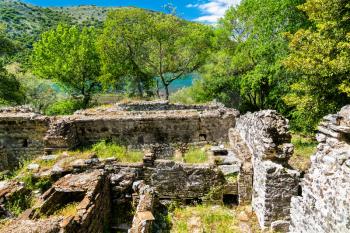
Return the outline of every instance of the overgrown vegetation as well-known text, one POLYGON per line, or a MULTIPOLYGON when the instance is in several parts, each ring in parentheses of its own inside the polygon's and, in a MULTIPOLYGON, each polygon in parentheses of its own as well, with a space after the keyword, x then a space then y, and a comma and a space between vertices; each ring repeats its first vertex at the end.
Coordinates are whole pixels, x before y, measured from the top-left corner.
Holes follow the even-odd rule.
POLYGON ((314 154, 316 152, 317 142, 313 137, 309 137, 303 136, 299 134, 293 134, 292 137, 292 142, 294 146, 294 153, 292 157, 289 162, 290 165, 294 167, 294 168, 302 171, 306 171, 309 168, 310 164, 310 156, 314 154))
POLYGON ((183 162, 193 164, 202 163, 204 163, 208 162, 209 157, 207 151, 206 153, 205 148, 190 148, 183 156, 183 162))
POLYGON ((98 157, 102 159, 105 158, 116 158, 121 162, 141 162, 143 158, 143 153, 139 151, 128 150, 127 148, 114 143, 110 143, 105 141, 102 141, 98 143, 94 145, 93 144, 91 151, 96 153, 98 157))
POLYGON ((75 216, 77 212, 77 208, 79 204, 78 202, 74 202, 66 205, 64 205, 59 209, 54 212, 53 215, 58 216, 68 217, 71 216, 75 216))
POLYGON ((239 232, 239 228, 237 226, 237 220, 235 219, 235 215, 232 209, 227 208, 223 206, 197 205, 199 206, 191 206, 180 208, 175 209, 172 213, 172 228, 170 232, 174 233, 207 232, 239 232))

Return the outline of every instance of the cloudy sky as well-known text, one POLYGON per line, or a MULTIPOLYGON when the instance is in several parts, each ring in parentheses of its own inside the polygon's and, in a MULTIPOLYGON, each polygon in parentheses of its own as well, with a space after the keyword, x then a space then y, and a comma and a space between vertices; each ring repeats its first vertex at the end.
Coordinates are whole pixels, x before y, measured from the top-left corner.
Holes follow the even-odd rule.
POLYGON ((149 9, 160 11, 164 11, 164 5, 170 2, 175 6, 176 6, 178 15, 186 19, 200 22, 209 23, 214 23, 221 17, 222 17, 227 8, 232 5, 238 4, 241 0, 174 0, 170 1, 162 0, 25 0, 25 2, 31 3, 36 5, 45 6, 59 6, 82 5, 90 5, 92 4, 102 6, 134 6, 149 9))

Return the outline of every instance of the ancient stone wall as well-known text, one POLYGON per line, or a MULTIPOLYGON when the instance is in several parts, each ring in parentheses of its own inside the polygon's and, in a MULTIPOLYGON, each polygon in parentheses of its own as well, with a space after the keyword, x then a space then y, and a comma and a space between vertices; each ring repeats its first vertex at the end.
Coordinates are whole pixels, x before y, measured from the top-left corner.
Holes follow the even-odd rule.
POLYGON ((153 166, 144 168, 144 178, 147 184, 154 188, 157 192, 160 199, 188 199, 201 198, 207 195, 211 190, 211 189, 224 184, 224 178, 221 172, 220 172, 212 166, 208 165, 190 165, 167 160, 156 160, 153 166))
POLYGON ((350 204, 349 200, 350 196, 350 106, 344 106, 339 113, 326 116, 318 128, 319 132, 316 137, 319 143, 316 154, 311 157, 311 167, 302 182, 302 196, 297 196, 292 198, 291 209, 291 221, 290 232, 297 233, 301 232, 316 233, 341 232, 350 232, 350 204))
MULTIPOLYGON (((212 142, 227 142, 227 129, 234 127, 236 118, 239 114, 236 110, 225 108, 219 105, 207 106, 193 106, 162 104, 160 106, 156 104, 150 105, 145 104, 131 105, 121 107, 117 105, 109 108, 92 109, 78 112, 72 116, 56 117, 47 117, 31 112, 30 109, 18 108, 1 109, 0 114, 0 171, 11 168, 18 165, 18 161, 34 156, 42 155, 45 151, 49 154, 57 151, 74 148, 78 146, 87 146, 103 140, 113 141, 124 145, 142 147, 142 145, 175 145, 212 142), (151 108, 155 111, 145 111, 151 108), (130 111, 135 109, 141 111, 130 111)), ((171 147, 163 147, 171 154, 175 150, 171 147)))
POLYGON ((137 200, 138 202, 133 220, 132 226, 128 232, 131 233, 146 233, 150 232, 152 224, 155 219, 153 214, 154 208, 155 196, 155 192, 153 188, 147 185, 142 181, 138 181, 133 184, 133 188, 135 192, 136 192, 134 196, 136 195, 138 196, 137 200))
POLYGON ((27 160, 34 156, 44 153, 44 137, 49 127, 49 118, 40 115, 32 112, 30 109, 24 108, 9 108, 5 109, 0 109, 0 171, 11 169, 17 166, 20 161, 27 160))
POLYGON ((77 130, 76 134, 80 144, 85 145, 89 145, 104 139, 113 141, 127 145, 137 145, 161 143, 184 143, 209 142, 223 142, 227 141, 227 132, 229 128, 234 126, 237 113, 234 111, 225 109, 202 111, 192 110, 165 111, 137 112, 122 112, 114 113, 102 112, 98 114, 90 115, 76 115, 66 119, 67 123, 73 122, 77 130))
POLYGON ((274 111, 268 110, 252 113, 248 113, 242 116, 237 120, 236 129, 250 150, 252 155, 253 177, 253 187, 252 206, 257 215, 261 228, 271 227, 275 230, 287 231, 290 217, 290 200, 293 195, 297 195, 299 179, 299 172, 288 168, 287 162, 293 151, 293 145, 290 143, 291 137, 288 131, 288 121, 274 111))

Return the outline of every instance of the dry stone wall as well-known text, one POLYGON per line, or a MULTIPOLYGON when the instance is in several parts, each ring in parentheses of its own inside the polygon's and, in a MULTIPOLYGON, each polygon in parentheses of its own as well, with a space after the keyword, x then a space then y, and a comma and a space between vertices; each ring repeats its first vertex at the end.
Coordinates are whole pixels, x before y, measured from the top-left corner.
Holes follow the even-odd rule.
POLYGON ((49 127, 49 119, 31 111, 31 109, 25 108, 7 108, 5 109, 0 109, 0 171, 11 169, 17 166, 19 162, 29 159, 34 156, 44 153, 44 137, 49 127))
MULTIPOLYGON (((236 110, 224 108, 220 105, 202 106, 173 105, 166 103, 154 103, 152 104, 135 104, 116 106, 109 108, 92 109, 78 112, 72 116, 56 117, 45 117, 26 108, 16 108, 0 109, 0 171, 13 168, 21 161, 33 156, 43 155, 44 151, 50 154, 60 150, 71 149, 80 146, 90 145, 103 140, 113 141, 125 145, 142 147, 142 145, 174 145, 212 142, 216 143, 228 141, 227 132, 229 128, 234 127, 236 118, 239 114, 236 110)), ((170 154, 174 150, 170 147, 165 147, 170 154)))
POLYGON ((291 209, 291 221, 290 232, 297 233, 307 232, 312 233, 345 232, 350 232, 350 204, 349 200, 350 196, 350 106, 344 106, 339 113, 326 116, 318 128, 319 133, 316 138, 319 143, 316 154, 311 157, 311 167, 302 182, 302 196, 297 196, 292 198, 291 209))
POLYGON ((160 199, 188 199, 201 198, 208 194, 211 190, 213 188, 224 184, 224 178, 221 172, 209 165, 190 165, 167 160, 156 160, 153 166, 144 168, 144 178, 147 184, 148 184, 156 190, 160 199))
POLYGON ((285 231, 288 229, 290 217, 290 201, 292 196, 297 195, 298 191, 299 175, 297 171, 288 168, 287 162, 293 151, 293 145, 290 143, 291 137, 288 131, 288 121, 274 111, 268 110, 252 113, 248 113, 242 116, 237 120, 236 129, 250 150, 252 156, 253 178, 253 185, 252 206, 257 215, 260 225, 263 229, 268 227, 280 231, 285 231))

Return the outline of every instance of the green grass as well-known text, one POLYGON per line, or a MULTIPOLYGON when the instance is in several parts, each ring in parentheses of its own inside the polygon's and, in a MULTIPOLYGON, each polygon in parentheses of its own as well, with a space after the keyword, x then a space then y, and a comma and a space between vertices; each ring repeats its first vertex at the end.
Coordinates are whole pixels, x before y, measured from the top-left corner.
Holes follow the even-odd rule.
POLYGON ((64 206, 56 211, 55 211, 53 215, 58 216, 65 216, 63 217, 75 216, 77 212, 77 208, 79 204, 78 202, 72 202, 74 203, 70 203, 64 206))
POLYGON ((316 152, 317 142, 313 138, 307 137, 297 134, 293 134, 292 137, 292 142, 294 146, 294 153, 292 157, 289 162, 291 166, 299 170, 304 171, 308 169, 310 165, 310 156, 314 154, 316 152))
POLYGON ((201 149, 191 148, 189 151, 184 154, 183 159, 185 163, 195 164, 204 163, 208 162, 209 157, 205 150, 201 149))
POLYGON ((109 143, 105 141, 102 141, 98 143, 94 145, 93 144, 91 151, 95 152, 100 159, 111 158, 115 158, 119 160, 121 162, 141 162, 143 158, 143 153, 139 151, 137 151, 127 150, 127 148, 113 143, 109 143))
POLYGON ((239 232, 238 230, 236 218, 233 210, 223 206, 197 205, 199 206, 188 206, 183 208, 179 208, 175 209, 172 213, 172 226, 171 233, 189 233, 194 231, 203 232, 215 232, 219 233, 239 232))

